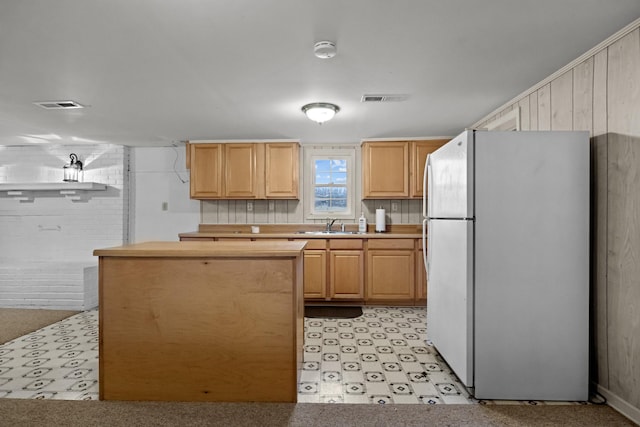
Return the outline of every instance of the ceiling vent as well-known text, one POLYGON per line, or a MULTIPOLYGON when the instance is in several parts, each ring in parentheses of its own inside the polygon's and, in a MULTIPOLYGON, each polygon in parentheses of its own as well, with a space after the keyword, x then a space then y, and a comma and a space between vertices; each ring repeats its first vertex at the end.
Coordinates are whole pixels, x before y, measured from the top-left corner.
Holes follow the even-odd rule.
POLYGON ((62 101, 40 101, 34 102, 34 104, 46 109, 75 109, 84 108, 84 106, 74 101, 70 100, 66 100, 62 101))
POLYGON ((373 102, 375 103, 380 102, 401 102, 407 100, 408 96, 400 94, 389 95, 389 94, 385 95, 377 94, 366 94, 361 97, 361 102, 368 102, 366 103, 373 102))

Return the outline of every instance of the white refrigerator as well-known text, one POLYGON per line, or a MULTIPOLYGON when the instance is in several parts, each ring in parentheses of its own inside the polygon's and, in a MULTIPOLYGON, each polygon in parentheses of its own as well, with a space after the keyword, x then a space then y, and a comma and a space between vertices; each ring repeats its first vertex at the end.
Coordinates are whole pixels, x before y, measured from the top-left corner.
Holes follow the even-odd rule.
POLYGON ((423 232, 428 289, 427 298, 427 337, 463 383, 477 399, 547 400, 584 401, 588 400, 589 324, 589 212, 590 153, 588 132, 551 131, 496 132, 467 130, 430 155, 425 166, 425 186, 428 190, 423 205, 423 232))

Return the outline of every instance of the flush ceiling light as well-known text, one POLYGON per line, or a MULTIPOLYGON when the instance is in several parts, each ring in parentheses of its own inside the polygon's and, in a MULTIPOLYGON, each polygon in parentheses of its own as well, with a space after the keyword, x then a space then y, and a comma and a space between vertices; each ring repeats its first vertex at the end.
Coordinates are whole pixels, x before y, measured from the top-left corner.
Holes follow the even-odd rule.
POLYGON ((336 113, 340 111, 340 109, 337 105, 329 103, 318 102, 314 103, 307 104, 302 107, 302 110, 310 120, 314 121, 320 124, 329 120, 333 118, 336 113))

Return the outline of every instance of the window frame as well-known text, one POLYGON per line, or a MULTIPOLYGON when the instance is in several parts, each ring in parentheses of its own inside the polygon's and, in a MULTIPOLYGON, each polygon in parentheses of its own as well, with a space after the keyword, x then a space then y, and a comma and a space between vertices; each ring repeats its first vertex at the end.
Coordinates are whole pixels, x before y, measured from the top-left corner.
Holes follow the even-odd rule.
POLYGON ((351 220, 355 219, 356 182, 356 152, 355 147, 350 146, 348 147, 304 147, 304 163, 305 167, 304 180, 305 206, 305 218, 309 220, 314 220, 332 218, 344 220, 351 220), (315 160, 346 160, 347 166, 346 189, 347 187, 347 208, 345 212, 329 211, 315 211, 315 160))

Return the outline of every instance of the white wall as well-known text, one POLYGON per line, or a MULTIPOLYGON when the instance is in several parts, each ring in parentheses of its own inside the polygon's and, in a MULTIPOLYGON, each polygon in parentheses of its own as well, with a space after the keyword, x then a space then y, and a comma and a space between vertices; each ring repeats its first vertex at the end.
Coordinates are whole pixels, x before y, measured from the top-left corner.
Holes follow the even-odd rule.
POLYGON ((131 242, 138 242, 154 240, 176 241, 180 232, 196 231, 200 222, 200 201, 189 199, 189 172, 185 166, 185 147, 172 147, 132 148, 130 177, 131 185, 131 211, 130 220, 131 242))
POLYGON ((97 286, 95 273, 86 268, 95 268, 97 260, 93 255, 93 249, 121 245, 128 240, 129 185, 128 180, 129 150, 124 147, 106 144, 96 145, 46 145, 37 146, 0 146, 0 183, 62 182, 62 168, 69 160, 69 153, 75 153, 84 164, 84 181, 106 184, 108 190, 83 192, 79 200, 73 200, 53 191, 37 191, 24 193, 25 201, 0 191, 0 306, 11 307, 58 308, 86 309, 96 302, 97 286))

